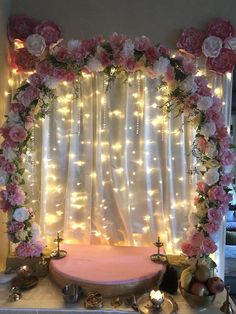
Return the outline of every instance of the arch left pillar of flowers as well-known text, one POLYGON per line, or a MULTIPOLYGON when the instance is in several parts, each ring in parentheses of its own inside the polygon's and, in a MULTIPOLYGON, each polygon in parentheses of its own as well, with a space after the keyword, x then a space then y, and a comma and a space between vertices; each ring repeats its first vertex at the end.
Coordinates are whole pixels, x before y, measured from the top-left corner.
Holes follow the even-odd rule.
POLYGON ((38 24, 25 16, 11 17, 8 29, 9 40, 19 44, 19 39, 24 47, 13 49, 11 53, 12 65, 21 71, 36 70, 28 77, 28 81, 18 88, 10 105, 10 111, 3 126, 0 130, 3 140, 0 153, 0 159, 1 183, 6 187, 1 192, 1 209, 9 214, 7 228, 10 240, 19 244, 16 249, 16 254, 20 256, 39 256, 42 252, 44 246, 37 236, 39 234, 37 225, 34 221, 34 214, 28 205, 30 201, 23 190, 24 180, 24 165, 23 160, 28 148, 34 123, 37 119, 46 115, 55 98, 54 88, 62 81, 66 81, 76 85, 84 73, 103 72, 107 77, 108 85, 120 74, 126 79, 130 73, 140 71, 155 81, 157 87, 165 95, 166 101, 163 105, 163 110, 168 113, 173 110, 185 115, 187 121, 197 130, 193 144, 193 154, 198 160, 200 166, 192 166, 201 178, 197 185, 195 202, 196 208, 193 214, 194 220, 190 226, 187 241, 182 244, 182 251, 190 257, 203 257, 215 252, 217 248, 212 236, 218 229, 232 197, 228 187, 233 178, 228 168, 233 164, 235 157, 231 150, 230 141, 222 112, 222 103, 212 92, 208 86, 206 78, 202 76, 196 76, 196 69, 193 63, 181 57, 176 58, 170 55, 169 50, 161 46, 153 45, 148 38, 144 36, 138 37, 133 41, 124 35, 115 33, 107 41, 101 36, 92 39, 80 41, 74 40, 68 42, 67 47, 61 44, 59 28, 53 23, 46 21, 38 24))

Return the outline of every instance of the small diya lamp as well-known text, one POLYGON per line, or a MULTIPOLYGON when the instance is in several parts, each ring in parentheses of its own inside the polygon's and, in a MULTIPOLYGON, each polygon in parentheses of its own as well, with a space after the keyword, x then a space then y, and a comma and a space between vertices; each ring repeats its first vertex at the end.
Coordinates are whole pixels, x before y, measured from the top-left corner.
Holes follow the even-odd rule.
POLYGON ((160 290, 154 291, 156 290, 152 290, 150 293, 149 297, 152 304, 152 308, 155 310, 160 311, 161 309, 161 305, 163 304, 164 300, 164 295, 160 290))

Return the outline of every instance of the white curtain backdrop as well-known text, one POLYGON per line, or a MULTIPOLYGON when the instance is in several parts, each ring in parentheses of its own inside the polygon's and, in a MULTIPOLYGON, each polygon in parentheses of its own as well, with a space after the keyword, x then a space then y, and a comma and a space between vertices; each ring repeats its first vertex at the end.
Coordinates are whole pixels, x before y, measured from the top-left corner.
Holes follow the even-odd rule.
MULTIPOLYGON (((58 98, 49 115, 35 127, 33 143, 34 150, 27 155, 32 162, 27 164, 27 189, 29 193, 32 207, 36 209, 43 235, 50 247, 57 232, 62 230, 65 242, 70 243, 150 246, 160 236, 168 253, 180 254, 180 244, 185 235, 188 224, 188 216, 193 205, 196 177, 188 174, 195 161, 191 155, 191 147, 194 130, 184 122, 184 117, 176 117, 174 112, 168 117, 163 115, 160 106, 164 100, 156 88, 156 82, 138 73, 130 76, 126 82, 121 78, 116 80, 106 93, 106 78, 101 74, 86 76, 78 83, 76 96, 72 87, 65 83, 60 85, 56 91, 58 98)), ((224 102, 224 110, 227 123, 229 126, 231 115, 231 75, 219 75, 207 73, 209 83, 215 92, 224 102)), ((216 257, 219 273, 223 278, 224 266, 224 226, 217 239, 219 249, 216 257)))

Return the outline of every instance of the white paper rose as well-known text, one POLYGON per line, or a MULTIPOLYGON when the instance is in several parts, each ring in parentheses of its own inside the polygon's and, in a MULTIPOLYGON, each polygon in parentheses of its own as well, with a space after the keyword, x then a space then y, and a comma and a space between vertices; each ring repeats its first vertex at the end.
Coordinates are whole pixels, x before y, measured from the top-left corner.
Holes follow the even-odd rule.
POLYGON ((28 209, 24 207, 19 207, 21 208, 18 208, 14 211, 13 216, 14 219, 19 222, 23 222, 29 218, 29 213, 28 209))
POLYGON ((0 169, 0 185, 6 185, 8 176, 6 172, 4 170, 0 169))
POLYGON ((67 47, 70 52, 71 52, 80 47, 81 43, 79 40, 69 40, 67 44, 67 47))
POLYGON ((41 233, 40 226, 35 222, 34 221, 31 225, 32 239, 32 241, 36 241, 39 240, 41 233))
POLYGON ((210 140, 207 144, 206 148, 205 153, 207 156, 208 157, 212 159, 216 157, 218 154, 217 146, 216 146, 215 142, 211 141, 210 140))
POLYGON ((225 48, 232 49, 235 53, 236 51, 236 37, 229 37, 225 39, 224 44, 225 48))
POLYGON ((60 82, 59 80, 47 75, 47 76, 44 77, 43 81, 44 85, 50 89, 56 89, 57 87, 60 82))
POLYGON ((223 44, 222 39, 216 36, 208 36, 203 42, 202 47, 202 51, 203 53, 206 57, 215 58, 219 56, 221 49, 223 44))
POLYGON ((197 108, 202 111, 206 111, 207 110, 212 106, 213 101, 211 97, 206 96, 202 96, 197 103, 197 108))
POLYGON ((207 138, 208 138, 213 135, 215 134, 216 130, 216 126, 214 122, 207 122, 203 124, 200 130, 200 134, 201 134, 207 138))
POLYGON ((167 71, 168 66, 170 63, 169 59, 168 59, 164 57, 160 57, 158 61, 155 62, 153 66, 153 70, 157 73, 158 76, 162 75, 166 75, 165 74, 167 71))
POLYGON ((45 38, 38 34, 31 34, 33 35, 28 36, 26 40, 26 47, 30 54, 35 55, 33 56, 38 56, 38 57, 42 55, 46 48, 45 38))
POLYGON ((96 58, 95 57, 91 57, 88 61, 87 65, 90 70, 94 72, 100 72, 104 70, 104 68, 100 61, 96 58))
POLYGON ((193 77, 191 76, 189 77, 188 77, 181 83, 180 88, 186 93, 192 93, 196 92, 198 87, 193 77))
POLYGON ((211 168, 213 169, 209 169, 204 175, 204 182, 209 185, 211 186, 212 185, 219 181, 219 173, 217 169, 215 168, 211 168))
POLYGON ((125 57, 129 57, 133 56, 134 50, 134 45, 131 39, 126 39, 124 43, 124 47, 123 48, 122 53, 125 57))

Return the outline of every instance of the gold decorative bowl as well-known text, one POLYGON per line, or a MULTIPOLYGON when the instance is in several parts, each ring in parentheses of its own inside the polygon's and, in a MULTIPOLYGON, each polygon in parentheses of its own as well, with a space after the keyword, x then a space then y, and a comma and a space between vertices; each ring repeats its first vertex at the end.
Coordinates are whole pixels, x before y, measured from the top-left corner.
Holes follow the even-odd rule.
POLYGON ((213 294, 206 296, 200 296, 194 295, 188 292, 180 286, 179 287, 180 291, 183 297, 188 303, 191 307, 196 308, 205 308, 211 305, 215 299, 215 294, 213 294))

